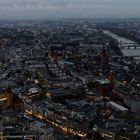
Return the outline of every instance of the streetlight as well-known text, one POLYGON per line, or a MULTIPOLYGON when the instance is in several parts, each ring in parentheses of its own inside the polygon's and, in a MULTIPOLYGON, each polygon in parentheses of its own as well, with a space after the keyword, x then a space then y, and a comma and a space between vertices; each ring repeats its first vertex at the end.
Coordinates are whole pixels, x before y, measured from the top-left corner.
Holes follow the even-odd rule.
POLYGON ((137 93, 139 93, 140 87, 140 83, 138 83, 137 86, 137 93))

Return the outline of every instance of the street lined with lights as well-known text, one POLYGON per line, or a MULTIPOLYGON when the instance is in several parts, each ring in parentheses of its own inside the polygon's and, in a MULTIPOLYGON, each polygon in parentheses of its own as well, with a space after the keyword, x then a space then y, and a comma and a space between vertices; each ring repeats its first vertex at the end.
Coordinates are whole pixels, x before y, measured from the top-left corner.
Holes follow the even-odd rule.
POLYGON ((76 135, 80 137, 84 137, 82 138, 86 137, 87 134, 86 133, 82 133, 78 131, 76 131, 70 128, 68 128, 56 123, 57 122, 51 121, 49 120, 40 115, 27 110, 25 110, 25 114, 30 115, 28 116, 33 116, 40 120, 42 120, 46 123, 51 125, 57 129, 61 129, 63 132, 68 133, 72 135, 76 136, 76 135))

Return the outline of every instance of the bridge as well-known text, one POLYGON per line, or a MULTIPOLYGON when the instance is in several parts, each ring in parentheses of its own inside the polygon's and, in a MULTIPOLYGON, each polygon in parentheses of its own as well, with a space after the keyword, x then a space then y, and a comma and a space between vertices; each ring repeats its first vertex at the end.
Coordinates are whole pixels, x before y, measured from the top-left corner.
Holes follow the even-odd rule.
POLYGON ((140 55, 131 55, 129 56, 123 56, 126 57, 132 57, 136 58, 140 57, 140 55))
POLYGON ((139 45, 135 43, 121 43, 123 44, 119 44, 120 49, 123 49, 121 50, 126 49, 132 49, 132 48, 136 50, 136 49, 140 49, 140 45, 139 45))

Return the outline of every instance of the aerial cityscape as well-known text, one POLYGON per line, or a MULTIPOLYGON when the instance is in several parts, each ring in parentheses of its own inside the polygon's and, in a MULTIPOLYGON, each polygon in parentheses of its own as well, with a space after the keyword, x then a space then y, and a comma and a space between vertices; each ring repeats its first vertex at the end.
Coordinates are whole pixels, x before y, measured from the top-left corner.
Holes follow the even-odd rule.
POLYGON ((116 0, 60 0, 0 0, 0 140, 140 140, 140 20, 139 16, 140 10, 140 1, 136 0, 116 0))
POLYGON ((81 139, 106 140, 140 140, 140 52, 140 20, 134 19, 117 20, 109 19, 100 20, 82 19, 76 19, 73 20, 39 21, 6 21, 0 22, 0 112, 0 136, 1 140, 9 139, 42 140, 81 139))

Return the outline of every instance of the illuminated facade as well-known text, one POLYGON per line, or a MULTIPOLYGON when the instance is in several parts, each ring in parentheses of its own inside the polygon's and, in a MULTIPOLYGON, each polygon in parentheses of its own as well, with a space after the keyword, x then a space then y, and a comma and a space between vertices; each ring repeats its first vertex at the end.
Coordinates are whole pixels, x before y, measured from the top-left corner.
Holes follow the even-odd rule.
POLYGON ((6 91, 1 91, 0 94, 0 110, 4 110, 8 108, 6 107, 10 107, 8 106, 12 105, 12 96, 10 92, 6 91))

